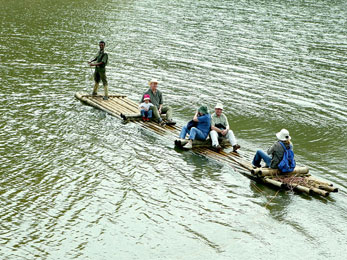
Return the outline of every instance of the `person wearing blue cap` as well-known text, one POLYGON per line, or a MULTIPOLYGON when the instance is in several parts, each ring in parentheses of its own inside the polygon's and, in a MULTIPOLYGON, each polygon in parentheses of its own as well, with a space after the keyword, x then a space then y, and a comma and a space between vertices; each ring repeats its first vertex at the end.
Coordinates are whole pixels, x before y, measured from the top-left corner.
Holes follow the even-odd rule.
POLYGON ((188 133, 189 135, 189 139, 188 143, 183 147, 187 149, 192 149, 193 140, 197 139, 198 140, 206 140, 209 134, 211 127, 211 117, 206 106, 201 106, 195 114, 192 121, 190 121, 187 125, 182 128, 179 138, 183 141, 188 133))

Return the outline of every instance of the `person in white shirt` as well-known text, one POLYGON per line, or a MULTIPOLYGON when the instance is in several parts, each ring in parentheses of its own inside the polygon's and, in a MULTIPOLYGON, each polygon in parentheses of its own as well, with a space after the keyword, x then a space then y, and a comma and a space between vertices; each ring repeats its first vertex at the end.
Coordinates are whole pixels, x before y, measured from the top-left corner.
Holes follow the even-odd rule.
POLYGON ((144 121, 149 121, 152 117, 152 113, 153 111, 149 108, 153 106, 153 105, 150 101, 150 95, 146 94, 145 94, 143 98, 144 102, 142 102, 139 106, 143 122, 144 121))
POLYGON ((223 113, 223 106, 221 103, 217 103, 215 107, 215 113, 212 114, 211 119, 211 129, 210 136, 212 140, 212 144, 213 148, 219 151, 222 147, 219 144, 218 137, 223 137, 228 139, 230 143, 233 147, 233 152, 235 152, 241 147, 237 143, 236 139, 232 130, 230 129, 229 124, 227 118, 223 113))

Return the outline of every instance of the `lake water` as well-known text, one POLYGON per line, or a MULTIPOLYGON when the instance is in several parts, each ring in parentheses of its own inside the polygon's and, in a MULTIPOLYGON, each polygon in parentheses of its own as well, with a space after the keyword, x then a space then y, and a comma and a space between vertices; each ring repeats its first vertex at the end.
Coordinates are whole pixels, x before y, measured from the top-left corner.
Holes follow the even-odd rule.
POLYGON ((347 50, 347 1, 233 1, 103 0, 7 0, 0 0, 0 77, 1 81, 0 132, 0 259, 252 259, 345 259, 347 247, 347 172, 346 168, 347 122, 347 50), (99 39, 105 40, 109 59, 107 70, 111 92, 125 94, 137 102, 151 78, 158 78, 166 103, 173 107, 175 120, 181 125, 189 121, 198 105, 205 104, 212 108, 217 101, 223 102, 231 126, 242 148, 241 153, 249 157, 259 148, 265 149, 275 141, 275 133, 284 127, 290 131, 298 163, 309 166, 312 174, 335 184, 340 192, 325 198, 272 189, 255 183, 230 167, 192 153, 175 150, 172 140, 158 136, 134 124, 124 124, 119 120, 74 99, 74 92, 92 90, 92 71, 85 63, 97 53, 99 39))

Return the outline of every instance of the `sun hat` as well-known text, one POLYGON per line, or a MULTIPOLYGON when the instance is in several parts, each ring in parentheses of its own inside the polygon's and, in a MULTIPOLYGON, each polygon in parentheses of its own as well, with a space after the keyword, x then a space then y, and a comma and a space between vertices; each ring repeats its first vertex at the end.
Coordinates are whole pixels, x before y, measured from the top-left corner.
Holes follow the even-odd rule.
POLYGON ((153 78, 153 80, 152 78, 149 82, 149 86, 151 83, 158 83, 158 80, 157 80, 153 78))
POLYGON ((201 106, 198 110, 199 113, 204 114, 208 114, 208 108, 205 106, 201 106))
POLYGON ((283 141, 291 140, 291 138, 289 134, 289 131, 285 129, 282 129, 281 131, 276 134, 276 138, 277 136, 278 140, 283 141))
POLYGON ((146 100, 150 100, 150 95, 149 94, 145 94, 143 99, 146 100))
POLYGON ((221 103, 217 103, 215 107, 215 109, 222 109, 223 111, 223 104, 221 103))

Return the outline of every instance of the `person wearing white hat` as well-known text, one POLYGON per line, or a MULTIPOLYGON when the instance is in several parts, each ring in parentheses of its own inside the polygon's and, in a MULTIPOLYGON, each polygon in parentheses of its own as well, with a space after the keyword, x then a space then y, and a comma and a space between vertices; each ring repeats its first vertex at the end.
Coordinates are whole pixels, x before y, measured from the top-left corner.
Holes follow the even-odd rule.
POLYGON ((278 140, 268 149, 267 153, 261 150, 257 150, 252 163, 254 167, 261 167, 261 163, 260 165, 261 160, 264 160, 266 167, 271 167, 269 168, 277 169, 279 164, 282 160, 285 152, 281 142, 285 145, 286 149, 292 149, 291 136, 290 138, 289 131, 285 129, 283 129, 279 132, 275 134, 278 140))
POLYGON ((237 143, 236 139, 232 130, 230 129, 227 117, 223 114, 223 106, 221 103, 217 103, 215 107, 215 113, 212 114, 211 119, 211 127, 210 136, 212 140, 212 147, 217 150, 221 150, 221 146, 219 144, 218 138, 220 137, 228 139, 230 143, 233 147, 233 152, 235 152, 241 147, 237 143))
POLYGON ((144 95, 149 95, 151 101, 153 105, 155 105, 150 108, 152 110, 153 114, 153 118, 156 119, 159 124, 163 123, 162 117, 161 119, 161 114, 166 114, 167 122, 167 124, 175 124, 172 119, 172 108, 163 104, 163 97, 161 91, 158 90, 158 80, 154 79, 152 79, 149 83, 150 88, 143 94, 140 103, 144 103, 144 95))

